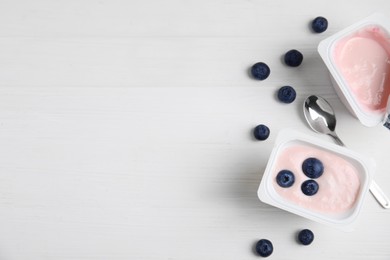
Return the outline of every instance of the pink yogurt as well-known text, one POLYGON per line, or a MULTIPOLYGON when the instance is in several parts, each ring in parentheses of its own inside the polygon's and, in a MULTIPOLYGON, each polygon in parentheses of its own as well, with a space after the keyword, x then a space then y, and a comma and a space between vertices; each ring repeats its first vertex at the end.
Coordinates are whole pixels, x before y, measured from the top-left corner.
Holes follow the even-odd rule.
POLYGON ((276 192, 283 198, 288 201, 310 210, 331 215, 347 212, 354 206, 358 196, 360 187, 360 181, 358 175, 358 171, 352 163, 339 155, 322 149, 306 145, 292 145, 285 148, 281 151, 276 159, 274 168, 272 172, 273 186, 276 192), (309 157, 314 157, 321 160, 324 166, 324 173, 319 178, 315 179, 319 185, 319 190, 314 196, 306 196, 301 190, 301 185, 304 181, 309 179, 302 171, 302 162, 309 157), (293 186, 286 188, 280 187, 276 181, 276 176, 278 172, 285 169, 292 171, 296 177, 293 186))
POLYGON ((371 25, 365 27, 342 39, 337 42, 333 54, 333 58, 337 67, 351 91, 354 98, 364 111, 371 112, 383 112, 386 107, 388 97, 390 93, 390 80, 389 76, 390 68, 390 40, 388 35, 382 27, 375 25, 371 25))

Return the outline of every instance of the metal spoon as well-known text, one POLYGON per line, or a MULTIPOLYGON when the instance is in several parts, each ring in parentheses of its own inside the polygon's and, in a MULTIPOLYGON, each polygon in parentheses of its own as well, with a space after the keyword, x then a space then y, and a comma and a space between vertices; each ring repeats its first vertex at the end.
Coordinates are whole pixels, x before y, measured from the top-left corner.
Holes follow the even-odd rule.
MULTIPOLYGON (((345 146, 343 142, 340 140, 335 131, 336 123, 336 119, 335 114, 333 109, 327 101, 321 97, 312 95, 305 100, 303 108, 305 117, 310 127, 316 132, 325 134, 330 135, 340 146, 345 146)), ((382 207, 387 209, 390 208, 390 201, 374 180, 370 186, 370 191, 375 198, 382 207)))

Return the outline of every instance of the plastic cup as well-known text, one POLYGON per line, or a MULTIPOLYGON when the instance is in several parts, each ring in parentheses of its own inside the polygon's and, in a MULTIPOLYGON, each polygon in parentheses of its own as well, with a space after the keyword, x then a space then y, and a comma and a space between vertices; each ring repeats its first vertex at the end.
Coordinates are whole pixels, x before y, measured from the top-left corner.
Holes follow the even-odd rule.
MULTIPOLYGON (((263 202, 306 218, 321 223, 326 224, 347 231, 353 230, 355 224, 371 182, 374 169, 374 165, 373 161, 345 148, 290 129, 279 131, 273 150, 272 150, 263 176, 258 191, 258 197, 263 202), (318 193, 312 196, 307 196, 303 194, 299 194, 302 181, 310 179, 301 170, 303 159, 312 155, 324 163, 324 172, 318 179, 314 179, 319 183, 319 189, 318 193), (280 161, 287 154, 288 165, 295 176, 295 181, 292 187, 280 188, 276 182, 275 177, 281 166, 280 161), (358 180, 359 184, 354 191, 354 198, 347 208, 332 210, 337 201, 343 200, 344 196, 343 189, 348 189, 350 183, 351 176, 358 180), (340 176, 343 183, 337 182, 333 183, 331 170, 336 160, 343 160, 348 167, 352 167, 354 175, 349 175, 347 171, 340 170, 337 174, 347 174, 344 176, 340 176), (301 154, 296 153, 290 155, 287 151, 299 147, 301 154), (297 198, 302 198, 302 200, 290 199, 290 195, 297 198), (283 188, 283 193, 279 190, 283 188)), ((340 164, 336 167, 345 167, 340 164)))
MULTIPOLYGON (((384 122, 386 118, 386 114, 390 108, 388 107, 367 108, 367 100, 382 100, 381 104, 385 104, 388 99, 390 91, 390 65, 384 64, 383 62, 390 64, 390 20, 385 16, 379 13, 377 13, 355 23, 348 27, 321 41, 318 47, 318 51, 329 71, 331 76, 332 83, 336 92, 341 100, 351 113, 365 126, 372 127, 384 122), (343 41, 345 42, 354 37, 367 37, 371 34, 381 38, 375 38, 370 39, 382 45, 387 57, 383 57, 382 66, 386 66, 388 70, 383 77, 383 81, 379 81, 384 85, 384 91, 378 91, 373 95, 368 91, 364 90, 357 95, 357 91, 362 91, 362 88, 370 87, 377 83, 365 83, 360 86, 353 82, 345 75, 356 75, 368 76, 363 80, 367 81, 375 69, 376 64, 370 64, 370 59, 364 60, 365 55, 371 55, 367 51, 356 53, 356 57, 361 56, 362 59, 355 65, 356 71, 351 72, 350 68, 346 73, 346 67, 343 71, 342 64, 337 64, 336 55, 341 55, 337 53, 337 48, 343 41), (378 39, 381 39, 380 43, 378 39)), ((371 81, 373 82, 379 82, 378 78, 371 81)))

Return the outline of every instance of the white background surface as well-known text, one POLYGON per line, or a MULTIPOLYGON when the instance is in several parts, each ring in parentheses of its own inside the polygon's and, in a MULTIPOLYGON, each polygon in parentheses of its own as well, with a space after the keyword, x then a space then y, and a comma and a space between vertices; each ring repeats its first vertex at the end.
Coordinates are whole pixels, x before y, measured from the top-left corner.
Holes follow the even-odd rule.
POLYGON ((332 141, 329 137, 313 134, 301 116, 302 101, 310 94, 318 94, 327 98, 337 111, 339 136, 351 149, 373 157, 377 163, 376 181, 390 195, 389 131, 382 127, 365 128, 349 114, 336 96, 316 49, 318 41, 376 11, 390 15, 390 1, 264 1, 246 0, 146 1, 142 0, 124 1, 92 0, 28 1, 0 0, 0 260, 68 259, 259 259, 253 252, 253 244, 262 237, 274 241, 274 259, 390 259, 390 211, 383 210, 370 195, 366 198, 357 229, 349 234, 321 225, 261 203, 257 198, 257 189, 278 130, 288 127, 332 141), (248 77, 248 68, 257 61, 264 61, 272 68, 271 76, 262 83, 248 77), (299 68, 288 68, 281 63, 281 56, 292 47, 301 50, 305 57, 304 62, 299 68), (288 106, 276 101, 275 90, 286 84, 294 86, 298 94, 296 101, 288 106), (294 239, 297 229, 310 228, 316 233, 315 242, 309 247, 298 246, 294 239), (326 16, 331 24, 324 34, 313 34, 308 27, 310 20, 319 15, 326 16), (255 141, 251 134, 253 127, 261 123, 267 124, 271 130, 270 138, 263 142, 255 141))

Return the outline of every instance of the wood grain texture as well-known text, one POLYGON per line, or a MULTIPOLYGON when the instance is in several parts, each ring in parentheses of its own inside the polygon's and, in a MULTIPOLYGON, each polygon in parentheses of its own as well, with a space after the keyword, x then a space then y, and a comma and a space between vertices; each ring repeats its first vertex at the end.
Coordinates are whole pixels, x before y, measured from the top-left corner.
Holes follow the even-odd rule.
MULTIPOLYGON (((372 197, 368 196, 360 216, 358 228, 353 233, 344 233, 310 221, 261 203, 257 198, 257 189, 277 132, 289 126, 312 135, 301 114, 301 104, 308 94, 319 94, 327 98, 337 111, 339 136, 350 148, 373 158, 377 164, 376 181, 390 195, 390 182, 388 154, 389 134, 383 127, 365 128, 342 106, 331 85, 326 70, 315 49, 321 39, 378 10, 390 16, 389 1, 262 1, 249 0, 145 1, 66 0, 11 1, 1 0, 0 8, 0 260, 75 259, 79 260, 162 259, 259 259, 253 252, 254 242, 261 238, 270 238, 275 245, 274 259, 389 259, 390 212, 381 209, 372 197), (271 76, 264 82, 253 81, 248 75, 248 68, 256 61, 266 61, 272 69, 271 76), (281 62, 282 55, 292 47, 303 51, 305 60, 301 67, 294 69, 285 67, 281 62), (292 105, 283 105, 275 100, 275 90, 286 84, 294 86, 298 94, 297 99, 292 105), (320 14, 330 19, 330 28, 323 34, 312 34, 308 27, 309 21, 320 14), (296 245, 294 235, 300 228, 312 228, 317 238, 310 247, 296 245), (270 139, 258 143, 251 137, 251 131, 258 123, 266 123, 271 129, 270 139)), ((327 136, 317 136, 330 141, 327 136)))

